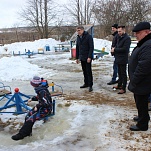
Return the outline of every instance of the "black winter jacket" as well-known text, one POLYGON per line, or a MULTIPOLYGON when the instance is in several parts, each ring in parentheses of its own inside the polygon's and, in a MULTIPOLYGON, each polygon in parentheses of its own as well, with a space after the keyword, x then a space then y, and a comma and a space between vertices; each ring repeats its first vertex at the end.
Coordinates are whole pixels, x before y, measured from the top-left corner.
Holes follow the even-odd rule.
POLYGON ((128 89, 132 92, 136 94, 143 95, 150 94, 151 92, 151 34, 148 35, 140 41, 139 41, 137 45, 134 49, 130 57, 128 69, 129 73, 130 82, 128 86, 128 89))
POLYGON ((125 33, 126 34, 121 35, 123 36, 118 36, 117 41, 117 42, 116 46, 114 50, 115 62, 118 64, 127 64, 128 62, 129 48, 130 48, 131 40, 129 36, 125 33))
POLYGON ((48 87, 42 86, 40 85, 39 87, 35 87, 35 91, 37 95, 37 96, 32 98, 33 101, 38 101, 38 105, 37 103, 36 106, 38 109, 40 108, 44 109, 42 108, 50 108, 48 109, 52 108, 52 102, 51 95, 47 88, 48 87))
POLYGON ((87 32, 85 30, 82 36, 82 37, 81 39, 79 35, 77 36, 76 47, 76 59, 80 59, 82 61, 87 61, 87 58, 89 58, 93 59, 93 55, 94 47, 93 39, 92 36, 87 32))
POLYGON ((113 36, 113 38, 111 48, 116 46, 117 41, 118 37, 119 36, 117 31, 112 34, 113 36))

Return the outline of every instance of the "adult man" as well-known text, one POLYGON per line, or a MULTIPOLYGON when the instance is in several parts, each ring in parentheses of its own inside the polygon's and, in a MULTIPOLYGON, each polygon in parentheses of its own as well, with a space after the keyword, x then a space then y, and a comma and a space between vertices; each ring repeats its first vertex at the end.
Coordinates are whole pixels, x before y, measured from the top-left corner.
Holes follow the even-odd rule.
POLYGON ((78 26, 77 29, 78 37, 77 35, 76 48, 76 63, 79 63, 79 59, 81 61, 82 71, 83 69, 84 81, 84 85, 83 85, 79 88, 84 88, 89 87, 89 92, 93 91, 93 87, 92 89, 93 83, 93 79, 91 65, 93 57, 94 44, 92 36, 88 33, 89 32, 84 31, 84 27, 82 26, 78 26))
POLYGON ((151 40, 150 23, 148 22, 140 22, 133 28, 133 32, 134 32, 136 37, 138 41, 137 45, 134 49, 130 57, 128 69, 129 69, 130 84, 129 82, 128 88, 130 91, 134 93, 134 97, 136 105, 138 112, 138 117, 134 117, 134 120, 137 121, 137 124, 130 127, 130 130, 133 131, 144 131, 148 130, 148 123, 150 119, 148 112, 148 99, 150 95, 151 91, 151 40))
MULTIPOLYGON (((110 85, 114 84, 118 82, 118 80, 116 80, 118 72, 118 67, 115 61, 114 59, 113 68, 113 73, 112 80, 106 84, 110 85)), ((117 30, 118 24, 114 24, 113 26, 112 24, 112 29, 113 35, 112 33, 113 37, 112 44, 111 46, 111 49, 115 47, 117 42, 118 33, 117 30)))
POLYGON ((118 26, 118 35, 119 35, 117 39, 117 43, 115 47, 111 49, 111 53, 113 53, 115 57, 115 62, 117 63, 118 67, 118 75, 119 79, 118 80, 118 84, 119 85, 112 87, 116 89, 120 89, 121 90, 117 93, 119 94, 122 94, 126 92, 127 78, 127 74, 126 70, 128 61, 129 47, 130 49, 131 40, 129 36, 125 33, 125 26, 118 26))

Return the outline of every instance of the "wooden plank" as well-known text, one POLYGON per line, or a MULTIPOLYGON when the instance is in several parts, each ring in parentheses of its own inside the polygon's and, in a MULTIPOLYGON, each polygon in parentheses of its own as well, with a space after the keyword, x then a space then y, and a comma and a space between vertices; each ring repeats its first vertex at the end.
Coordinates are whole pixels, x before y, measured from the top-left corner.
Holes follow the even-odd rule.
POLYGON ((52 97, 55 96, 63 95, 62 94, 62 92, 50 92, 52 97))
POLYGON ((7 94, 11 94, 11 92, 5 89, 1 89, 3 90, 0 90, 0 96, 3 96, 7 94))

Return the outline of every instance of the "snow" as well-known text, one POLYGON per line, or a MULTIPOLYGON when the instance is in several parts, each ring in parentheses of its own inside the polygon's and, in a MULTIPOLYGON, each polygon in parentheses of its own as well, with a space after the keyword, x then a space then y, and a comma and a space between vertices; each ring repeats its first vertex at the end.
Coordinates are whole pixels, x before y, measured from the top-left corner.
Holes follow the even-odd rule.
POLYGON ((13 54, 14 51, 15 54, 19 54, 19 51, 22 55, 23 54, 25 53, 25 49, 26 51, 30 50, 32 52, 37 53, 39 48, 45 49, 45 46, 49 46, 50 48, 50 50, 54 50, 54 46, 60 43, 60 42, 55 40, 51 38, 47 39, 43 39, 37 40, 33 42, 18 42, 10 44, 6 44, 6 45, 0 47, 0 54, 13 54))
POLYGON ((17 57, 11 56, 13 57, 4 57, 0 59, 0 64, 1 64, 0 68, 1 74, 0 80, 3 81, 21 80, 28 80, 35 75, 41 76, 40 75, 44 76, 43 73, 47 72, 45 71, 36 65, 34 65, 30 63, 22 58, 18 56, 17 57))
POLYGON ((111 42, 107 40, 100 39, 94 38, 94 48, 97 49, 102 50, 102 48, 106 48, 105 49, 106 52, 110 52, 111 44, 111 42))
MULTIPOLYGON (((11 54, 11 56, 9 57, 4 57, 0 59, 0 70, 1 72, 0 81, 4 81, 21 80, 28 80, 32 78, 35 75, 47 78, 49 74, 49 76, 51 76, 55 74, 55 71, 52 70, 51 72, 47 73, 47 72, 36 65, 32 64, 28 62, 27 57, 27 55, 25 59, 25 55, 16 56, 12 56, 14 51, 15 54, 18 54, 19 51, 21 55, 25 53, 25 49, 28 50, 32 51, 37 54, 38 48, 42 48, 44 49, 47 44, 50 48, 51 52, 55 51, 54 50, 54 46, 55 46, 60 42, 53 40, 55 39, 48 38, 50 39, 43 39, 37 40, 33 42, 22 42, 10 44, 0 47, 0 54, 2 55, 11 54), (7 48, 7 51, 4 49, 7 48)), ((110 47, 111 42, 110 42, 106 40, 95 39, 94 37, 94 42, 96 50, 97 49, 101 49, 104 47, 110 47)), ((51 53, 51 58, 53 59, 52 64, 61 64, 65 62, 67 63, 71 63, 71 61, 69 60, 60 60, 59 63, 57 59, 61 56, 53 55, 51 53)), ((43 56, 39 55, 38 60, 40 56, 41 61, 44 61, 50 57, 46 56, 43 56)), ((37 59, 37 55, 34 59, 34 55, 32 59, 35 60, 37 59)), ((66 55, 67 57, 71 54, 66 55)), ((105 50, 107 51, 108 50, 109 52, 109 49, 105 50)), ((46 50, 45 53, 47 53, 46 50)))
MULTIPOLYGON (((54 151, 116 151, 136 150, 139 148, 146 149, 150 148, 144 145, 144 143, 151 143, 148 137, 150 131, 142 133, 131 133, 127 128, 132 122, 130 121, 137 112, 133 108, 110 105, 91 105, 87 99, 95 97, 97 93, 105 93, 102 91, 94 84, 94 92, 90 95, 86 92, 76 91, 79 83, 81 84, 83 80, 79 80, 80 75, 82 78, 82 73, 75 72, 81 69, 80 65, 76 65, 74 60, 70 59, 71 55, 71 52, 59 53, 55 53, 53 47, 61 42, 50 39, 39 40, 32 42, 23 42, 10 44, 0 47, 0 81, 9 85, 13 88, 19 86, 20 90, 29 94, 34 93, 33 88, 29 85, 29 80, 35 75, 43 77, 49 80, 58 80, 63 86, 65 92, 70 98, 72 94, 83 95, 80 100, 75 100, 74 98, 69 101, 65 96, 56 98, 56 115, 50 118, 47 122, 43 124, 43 121, 38 121, 34 124, 32 137, 28 137, 16 142, 10 139, 13 133, 18 131, 24 121, 25 114, 17 115, 0 113, 0 120, 6 125, 0 133, 1 140, 0 145, 0 151, 11 151, 13 150, 18 151, 22 150, 39 151, 49 150, 54 151), (38 48, 44 48, 46 44, 49 45, 51 51, 40 54, 36 54, 30 57, 29 59, 27 55, 13 56, 12 52, 18 53, 19 52, 24 53, 25 49, 37 52, 38 48), (67 107, 64 105, 72 103, 67 107), (3 49, 7 47, 7 51, 3 49), (59 107, 60 103, 63 107, 59 107), (77 82, 77 85, 74 83, 77 82)), ((107 70, 112 67, 112 59, 114 58, 109 55, 104 57, 101 61, 97 60, 92 63, 96 66, 101 66, 104 70, 105 75, 99 73, 98 77, 100 81, 102 90, 106 86, 105 81, 109 80, 110 76, 108 75, 113 71, 107 70)), ((111 42, 106 40, 94 38, 94 44, 96 49, 101 49, 105 46, 107 52, 110 52, 111 42)), ((128 99, 124 96, 118 99, 117 103, 128 99)), ((16 108, 9 108, 4 111, 14 111, 16 108)), ((107 97, 108 97, 114 92, 110 92, 107 97)), ((1 100, 0 105, 3 104, 1 100)))

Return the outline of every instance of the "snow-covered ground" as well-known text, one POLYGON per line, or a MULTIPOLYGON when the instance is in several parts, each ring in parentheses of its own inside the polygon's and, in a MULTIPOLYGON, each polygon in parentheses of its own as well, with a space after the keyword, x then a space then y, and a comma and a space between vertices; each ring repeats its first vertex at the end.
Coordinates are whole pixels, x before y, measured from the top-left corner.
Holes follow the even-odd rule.
POLYGON ((50 48, 50 50, 54 50, 54 46, 60 43, 60 42, 50 38, 48 39, 43 39, 37 40, 33 42, 28 42, 30 41, 24 42, 18 42, 10 44, 6 44, 6 45, 0 47, 0 54, 13 54, 13 52, 16 54, 20 54, 18 53, 22 54, 29 50, 32 52, 37 53, 39 48, 40 50, 41 48, 45 49, 45 45, 46 46, 48 45, 50 48))
MULTIPOLYGON (((137 115, 132 94, 127 91, 127 93, 122 95, 118 95, 117 92, 112 90, 112 86, 105 85, 111 79, 112 71, 112 63, 113 59, 110 54, 99 60, 94 60, 92 64, 94 79, 94 91, 90 93, 85 89, 80 90, 79 87, 83 82, 83 77, 80 64, 77 65, 74 60, 70 59, 72 53, 68 52, 54 52, 52 47, 59 43, 58 42, 52 39, 44 40, 45 39, 33 42, 16 43, 2 47, 0 47, 0 82, 1 82, 12 87, 12 93, 17 86, 23 94, 34 95, 34 91, 32 87, 29 83, 29 80, 35 75, 37 75, 45 78, 50 82, 54 82, 57 84, 62 86, 64 95, 59 97, 53 97, 56 101, 56 115, 52 117, 44 124, 42 120, 36 122, 33 128, 33 136, 16 142, 11 139, 11 136, 18 131, 24 121, 25 114, 17 115, 0 113, 0 135, 1 139, 0 144, 0 151, 18 151, 22 150, 41 151, 47 150, 54 151, 140 151, 149 151, 151 147, 151 125, 149 125, 150 129, 146 132, 132 132, 128 129, 130 125, 135 124, 132 119, 133 117, 137 115), (37 54, 30 57, 29 59, 27 55, 16 56, 12 56, 12 51, 20 51, 24 52, 25 49, 36 50, 40 47, 44 47, 48 43, 52 51, 46 52, 43 54, 37 54), (4 47, 7 47, 7 52, 5 51, 4 47)), ((99 39, 94 39, 95 47, 97 49, 105 47, 108 52, 110 47, 111 42, 99 39)), ((0 106, 7 101, 0 101, 0 106)), ((6 110, 13 111, 14 107, 6 110)))

